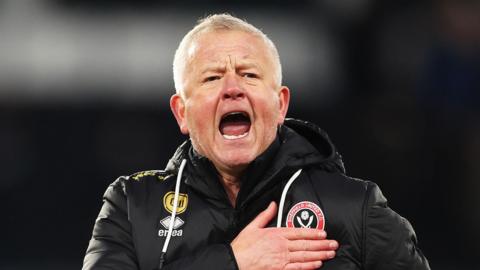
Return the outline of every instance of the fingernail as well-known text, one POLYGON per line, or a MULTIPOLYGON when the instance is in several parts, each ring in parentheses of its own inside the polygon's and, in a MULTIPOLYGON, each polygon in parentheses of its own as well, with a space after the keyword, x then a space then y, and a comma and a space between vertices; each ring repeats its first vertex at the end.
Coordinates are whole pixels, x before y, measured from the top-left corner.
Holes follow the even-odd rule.
POLYGON ((328 251, 327 254, 328 258, 333 258, 335 255, 335 251, 328 251))
POLYGON ((320 236, 318 237, 325 238, 326 236, 326 232, 324 231, 320 231, 318 235, 320 236))
POLYGON ((338 243, 336 241, 332 241, 329 245, 330 248, 332 248, 336 249, 338 247, 338 243))
POLYGON ((318 261, 315 266, 315 268, 318 268, 322 266, 322 261, 318 261))

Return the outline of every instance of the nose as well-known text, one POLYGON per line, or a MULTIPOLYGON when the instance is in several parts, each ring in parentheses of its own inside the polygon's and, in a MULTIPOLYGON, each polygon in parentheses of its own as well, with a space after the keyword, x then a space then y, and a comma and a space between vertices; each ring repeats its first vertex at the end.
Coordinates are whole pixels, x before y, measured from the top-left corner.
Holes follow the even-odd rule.
POLYGON ((244 90, 239 83, 236 77, 236 75, 232 74, 228 74, 225 79, 225 83, 223 89, 222 97, 224 100, 229 99, 235 100, 237 99, 241 99, 245 97, 245 92, 244 90))

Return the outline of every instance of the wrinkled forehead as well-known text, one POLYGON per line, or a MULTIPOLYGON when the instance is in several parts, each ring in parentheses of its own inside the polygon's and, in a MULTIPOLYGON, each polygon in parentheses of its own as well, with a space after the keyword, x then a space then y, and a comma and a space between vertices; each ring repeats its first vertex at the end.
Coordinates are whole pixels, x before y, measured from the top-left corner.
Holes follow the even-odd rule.
POLYGON ((212 30, 198 33, 192 41, 187 50, 187 57, 188 61, 195 59, 205 59, 221 61, 225 59, 225 55, 233 55, 239 59, 256 59, 269 61, 270 63, 273 56, 266 43, 262 38, 257 35, 237 30, 212 30))

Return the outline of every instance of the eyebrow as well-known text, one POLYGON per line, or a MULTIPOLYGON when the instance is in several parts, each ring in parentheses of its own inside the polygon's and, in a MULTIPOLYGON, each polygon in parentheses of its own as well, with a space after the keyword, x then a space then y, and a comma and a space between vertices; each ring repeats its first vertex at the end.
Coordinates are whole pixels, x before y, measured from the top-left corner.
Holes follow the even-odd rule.
POLYGON ((204 74, 208 72, 220 72, 224 70, 225 70, 225 65, 217 64, 208 64, 201 69, 201 74, 204 74))
POLYGON ((250 61, 243 61, 239 63, 237 68, 239 69, 243 69, 254 68, 260 69, 259 65, 254 62, 250 61))

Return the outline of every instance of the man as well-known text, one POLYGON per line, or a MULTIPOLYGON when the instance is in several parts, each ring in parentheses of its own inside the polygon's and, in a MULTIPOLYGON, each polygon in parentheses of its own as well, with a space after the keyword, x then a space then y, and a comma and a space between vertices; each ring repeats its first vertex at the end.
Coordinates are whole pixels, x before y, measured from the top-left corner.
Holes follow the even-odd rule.
POLYGON ((211 16, 203 20, 183 38, 176 53, 174 61, 174 79, 177 92, 171 99, 170 105, 182 133, 191 138, 179 147, 164 171, 148 171, 117 179, 107 190, 104 196, 104 204, 97 219, 84 262, 84 269, 316 269, 428 269, 428 262, 417 247, 415 234, 407 221, 387 207, 385 199, 376 184, 347 177, 339 155, 325 133, 313 124, 297 120, 285 119, 289 103, 290 93, 288 88, 281 85, 281 68, 278 54, 274 45, 260 30, 241 20, 226 14, 211 16))

